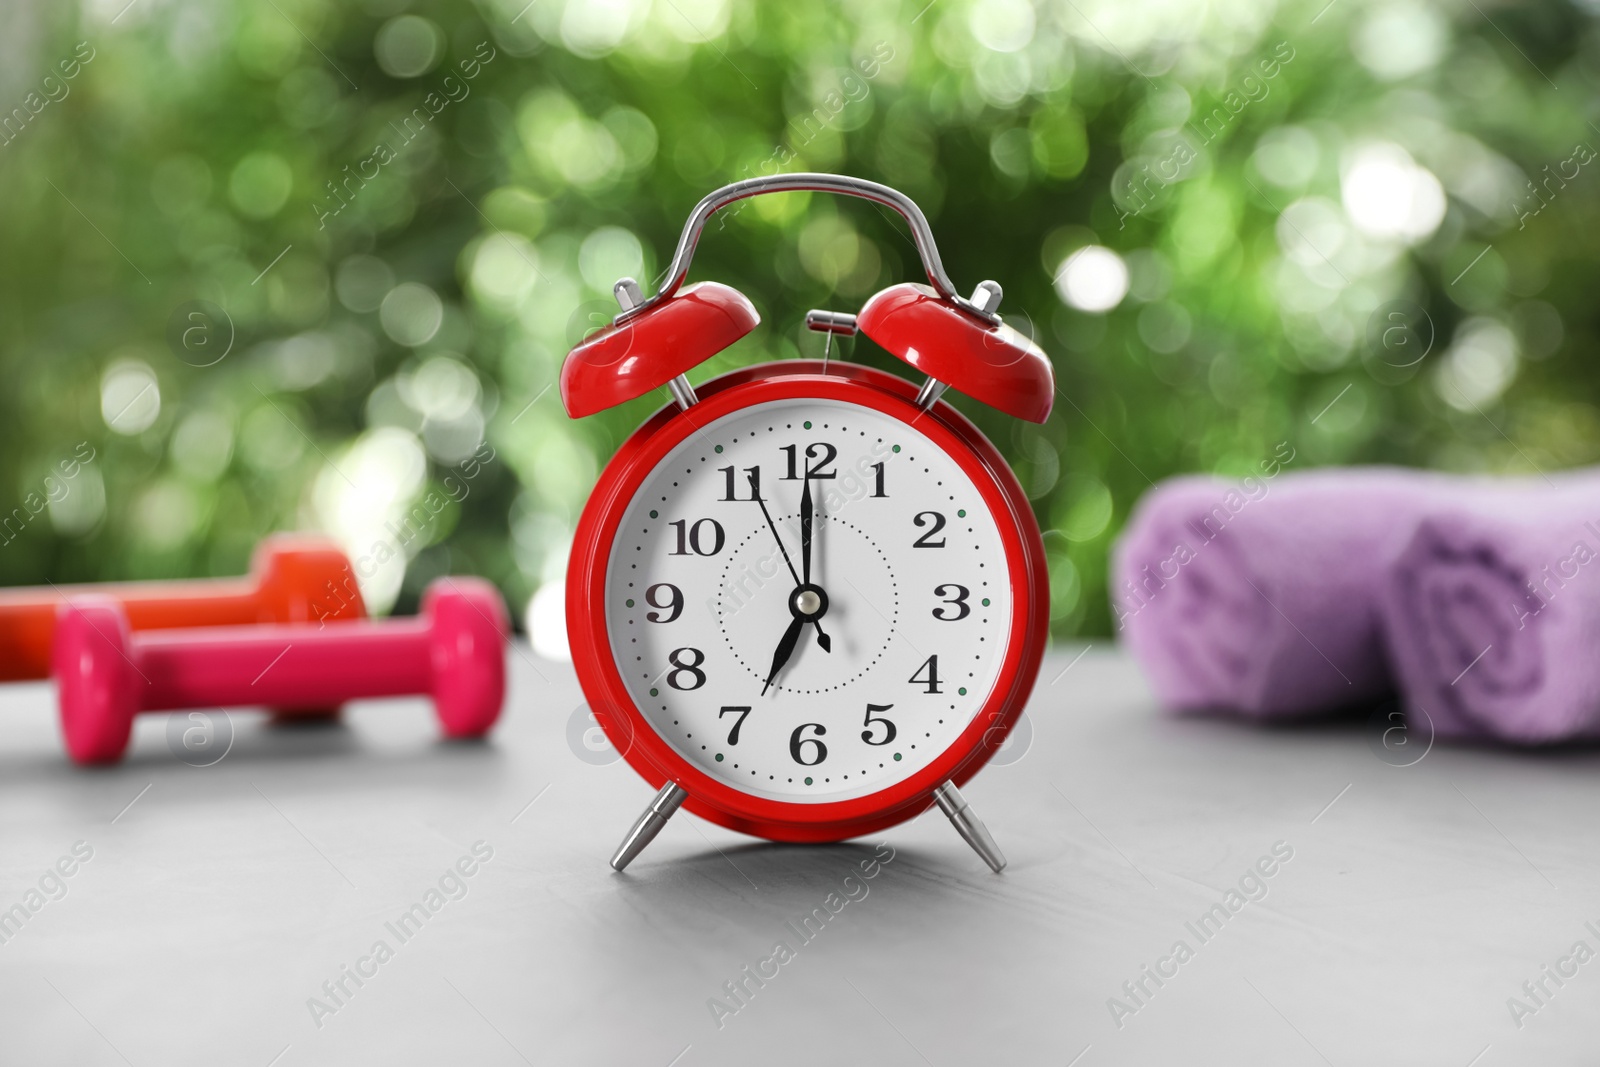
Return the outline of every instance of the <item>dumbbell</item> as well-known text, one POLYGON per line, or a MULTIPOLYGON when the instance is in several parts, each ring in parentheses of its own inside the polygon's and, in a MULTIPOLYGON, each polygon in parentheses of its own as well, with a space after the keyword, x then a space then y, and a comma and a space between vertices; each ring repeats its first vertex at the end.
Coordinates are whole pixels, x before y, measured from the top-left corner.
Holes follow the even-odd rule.
POLYGON ((130 628, 135 631, 179 627, 224 626, 271 622, 329 621, 365 617, 365 609, 346 555, 328 540, 302 535, 275 535, 257 546, 250 575, 239 578, 0 589, 0 682, 48 678, 51 668, 51 646, 60 604, 67 598, 91 594, 109 596, 123 605, 130 628))
POLYGON ((53 664, 65 744, 73 760, 83 764, 114 762, 124 753, 137 712, 207 707, 267 705, 276 708, 322 708, 355 699, 420 694, 431 696, 446 737, 479 737, 495 723, 503 703, 508 615, 497 590, 485 580, 464 577, 438 579, 424 593, 421 615, 414 618, 347 622, 330 628, 306 623, 130 633, 128 614, 111 597, 91 596, 64 602, 57 624, 53 664))

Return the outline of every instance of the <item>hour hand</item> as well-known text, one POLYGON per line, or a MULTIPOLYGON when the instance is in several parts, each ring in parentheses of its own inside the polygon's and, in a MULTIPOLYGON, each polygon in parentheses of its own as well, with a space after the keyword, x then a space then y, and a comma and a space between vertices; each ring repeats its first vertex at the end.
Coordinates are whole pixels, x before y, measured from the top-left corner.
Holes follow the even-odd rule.
POLYGON ((802 619, 796 617, 786 630, 775 652, 769 674, 765 681, 762 692, 763 696, 781 670, 793 654, 804 623, 802 619))

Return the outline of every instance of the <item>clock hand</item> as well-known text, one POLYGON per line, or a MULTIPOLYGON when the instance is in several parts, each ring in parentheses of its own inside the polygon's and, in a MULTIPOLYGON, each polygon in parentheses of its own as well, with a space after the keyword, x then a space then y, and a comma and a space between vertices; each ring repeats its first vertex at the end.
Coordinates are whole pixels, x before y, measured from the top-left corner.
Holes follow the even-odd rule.
POLYGON ((770 671, 765 681, 762 692, 763 696, 783 667, 792 655, 804 624, 802 619, 797 617, 793 620, 781 639, 775 652, 770 671))
POLYGON ((809 481, 809 471, 807 471, 803 484, 803 493, 800 505, 802 556, 802 584, 811 584, 811 565, 814 510, 809 481))
POLYGON ((752 472, 749 477, 749 482, 755 502, 760 506, 764 517, 777 543, 783 558, 797 586, 804 584, 795 570, 780 535, 779 535, 765 502, 760 495, 759 482, 752 472))
MULTIPOLYGON (((814 511, 809 482, 809 471, 805 474, 801 510, 802 566, 803 584, 810 584, 814 511)), ((831 639, 821 630, 820 622, 812 621, 816 629, 818 644, 825 653, 831 653, 831 639)))
MULTIPOLYGON (((759 482, 755 474, 751 473, 748 480, 755 500, 760 507, 770 530, 773 534, 785 562, 798 587, 805 584, 793 566, 782 539, 776 528, 765 501, 760 495, 759 482)), ((812 623, 816 630, 819 645, 826 652, 831 652, 831 640, 822 629, 818 620, 812 623)), ((809 525, 803 528, 803 534, 809 534, 809 525)), ((809 536, 803 536, 803 540, 808 544, 809 536)))

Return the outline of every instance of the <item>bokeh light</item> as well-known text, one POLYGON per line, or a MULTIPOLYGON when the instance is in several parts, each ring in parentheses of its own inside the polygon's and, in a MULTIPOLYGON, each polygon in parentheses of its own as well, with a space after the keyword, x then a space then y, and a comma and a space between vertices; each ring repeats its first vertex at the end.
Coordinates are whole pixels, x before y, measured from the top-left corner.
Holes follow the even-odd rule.
MULTIPOLYGON (((754 175, 814 169, 852 173, 902 189, 926 211, 945 267, 963 293, 983 277, 1004 286, 1003 316, 1053 357, 1061 396, 1048 423, 1026 427, 953 391, 947 395, 1012 462, 1046 532, 1056 633, 1106 633, 1105 553, 1150 482, 1177 471, 1248 472, 1287 440, 1305 465, 1374 462, 1522 473, 1600 462, 1600 410, 1591 358, 1596 135, 1586 106, 1600 75, 1594 6, 1488 7, 1419 0, 1367 5, 1258 0, 1222 7, 1150 0, 1082 7, 1015 0, 771 4, 750 0, 500 0, 372 1, 341 8, 100 3, 50 6, 8 24, 4 70, 22 101, 36 71, 90 39, 98 56, 20 132, 0 135, 9 196, 1 200, 3 345, 13 400, 2 461, 15 505, 68 456, 93 454, 0 559, 0 577, 14 583, 242 572, 259 537, 284 527, 326 530, 351 552, 373 608, 412 610, 428 577, 449 570, 489 574, 554 656, 571 536, 601 467, 663 397, 660 392, 577 422, 562 411, 558 378, 567 348, 617 312, 610 286, 625 275, 653 290, 695 202, 719 185, 754 175), (222 310, 235 346, 207 368, 167 342, 173 310, 196 300, 222 310), (1395 307, 1430 326, 1432 346, 1404 367, 1380 342, 1395 307)), ((710 220, 691 275, 736 285, 763 319, 750 336, 690 372, 693 381, 767 360, 821 354, 800 318, 813 306, 852 312, 884 285, 924 279, 915 247, 893 213, 813 193, 746 200, 710 220)), ((905 373, 866 337, 832 345, 833 356, 905 373)))
POLYGON ((1124 260, 1113 250, 1097 245, 1091 245, 1078 250, 1063 263, 1057 275, 1056 286, 1061 298, 1074 308, 1093 313, 1103 313, 1115 308, 1126 295, 1129 285, 1129 274, 1124 260))

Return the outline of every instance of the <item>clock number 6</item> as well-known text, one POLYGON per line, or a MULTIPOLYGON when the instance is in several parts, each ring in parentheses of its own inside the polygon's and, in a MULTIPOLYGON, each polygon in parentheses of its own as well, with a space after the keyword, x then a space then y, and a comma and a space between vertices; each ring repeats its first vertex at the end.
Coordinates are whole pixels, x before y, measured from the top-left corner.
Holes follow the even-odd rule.
POLYGON ((863 730, 861 736, 863 741, 869 745, 882 746, 891 743, 897 735, 897 729, 894 723, 885 717, 874 717, 875 712, 881 713, 892 709, 894 705, 879 705, 868 703, 864 723, 867 728, 863 730), (886 728, 885 733, 881 740, 873 740, 873 727, 880 723, 886 728))
POLYGON ((820 724, 811 723, 799 725, 792 733, 789 744, 790 755, 794 762, 803 766, 814 766, 824 761, 827 755, 826 745, 816 738, 826 734, 826 728, 820 724), (816 758, 809 760, 803 758, 805 753, 803 747, 807 743, 815 746, 814 754, 816 758), (808 730, 814 730, 818 737, 801 737, 808 730))
POLYGON ((940 584, 934 590, 934 596, 941 598, 942 603, 951 605, 957 610, 949 611, 942 607, 935 607, 932 612, 933 617, 941 621, 958 621, 968 616, 972 610, 966 602, 970 594, 968 588, 957 584, 940 584), (947 590, 956 590, 956 595, 952 597, 947 595, 947 590))
POLYGON ((723 706, 719 712, 719 720, 725 715, 731 712, 737 714, 737 718, 727 738, 727 745, 736 746, 739 741, 741 727, 745 719, 752 709, 752 706, 723 706))
POLYGON ((706 674, 698 668, 704 663, 704 652, 695 648, 687 647, 673 650, 668 656, 673 669, 667 672, 666 683, 674 689, 685 691, 698 689, 706 683, 706 674), (692 677, 694 683, 687 685, 679 684, 678 677, 686 673, 692 677))

